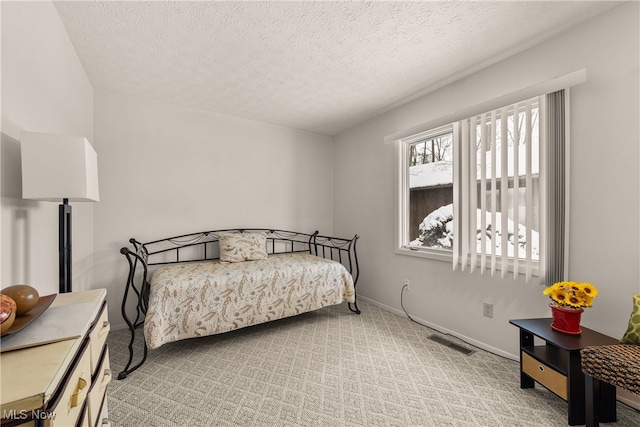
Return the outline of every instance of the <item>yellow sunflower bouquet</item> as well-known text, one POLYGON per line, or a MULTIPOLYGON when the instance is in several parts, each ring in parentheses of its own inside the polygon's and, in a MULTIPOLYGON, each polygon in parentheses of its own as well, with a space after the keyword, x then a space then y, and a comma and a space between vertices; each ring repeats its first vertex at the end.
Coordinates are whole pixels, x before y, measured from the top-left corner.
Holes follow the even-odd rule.
POLYGON ((543 294, 549 296, 555 305, 563 307, 568 307, 578 309, 586 307, 591 307, 593 304, 593 300, 598 294, 597 288, 592 284, 584 282, 562 281, 563 282, 558 282, 550 286, 543 291, 543 294))

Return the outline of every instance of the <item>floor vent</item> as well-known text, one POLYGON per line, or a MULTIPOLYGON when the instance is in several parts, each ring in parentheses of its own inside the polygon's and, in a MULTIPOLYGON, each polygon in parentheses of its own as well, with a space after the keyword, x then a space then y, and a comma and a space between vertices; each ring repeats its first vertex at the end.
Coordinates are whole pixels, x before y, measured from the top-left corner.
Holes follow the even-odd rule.
POLYGON ((443 345, 453 349, 466 355, 470 355, 470 354, 474 353, 474 350, 469 349, 455 343, 445 338, 438 336, 433 335, 428 338, 442 345, 443 345))

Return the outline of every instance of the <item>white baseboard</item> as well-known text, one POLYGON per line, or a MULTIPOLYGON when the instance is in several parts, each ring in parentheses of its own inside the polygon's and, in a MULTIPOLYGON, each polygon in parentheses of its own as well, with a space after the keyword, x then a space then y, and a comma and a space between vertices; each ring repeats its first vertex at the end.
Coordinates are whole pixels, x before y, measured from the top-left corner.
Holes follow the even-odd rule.
POLYGON ((617 387, 617 400, 618 400, 637 410, 640 410, 640 396, 634 394, 628 391, 622 389, 617 387))
MULTIPOLYGON (((412 318, 421 324, 437 331, 441 333, 453 336, 473 346, 505 358, 516 361, 519 361, 519 357, 484 343, 450 330, 444 327, 414 316, 412 314, 412 318)), ((358 298, 376 306, 404 317, 407 315, 402 311, 362 296, 358 296, 358 298)))
MULTIPOLYGON (((451 335, 456 337, 473 346, 511 360, 519 361, 519 357, 506 352, 455 332, 428 321, 413 316, 411 317, 420 323, 441 333, 451 335)), ((640 396, 634 394, 622 389, 617 388, 617 400, 635 409, 640 410, 640 396)), ((358 296, 359 299, 388 311, 392 312, 401 316, 406 317, 406 315, 403 311, 362 296, 358 296)))
POLYGON ((116 331, 116 330, 129 329, 129 327, 126 323, 122 322, 114 324, 110 324, 110 329, 116 331))

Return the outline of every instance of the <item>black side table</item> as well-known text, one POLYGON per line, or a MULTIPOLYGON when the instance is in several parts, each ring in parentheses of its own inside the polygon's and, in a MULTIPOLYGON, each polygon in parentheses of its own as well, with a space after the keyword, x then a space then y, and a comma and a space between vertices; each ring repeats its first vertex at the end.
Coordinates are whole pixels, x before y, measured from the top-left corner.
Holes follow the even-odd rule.
MULTIPOLYGON (((551 327, 552 318, 540 318, 536 319, 515 319, 508 322, 520 328, 520 388, 533 388, 536 381, 568 402, 568 425, 575 425, 585 424, 585 378, 581 368, 581 361, 580 350, 589 346, 617 344, 618 340, 581 326, 582 333, 578 335, 570 335, 555 331, 551 327), (534 336, 546 341, 544 345, 534 345, 534 336)), ((616 422, 616 387, 601 382, 600 394, 601 402, 601 422, 616 422)))

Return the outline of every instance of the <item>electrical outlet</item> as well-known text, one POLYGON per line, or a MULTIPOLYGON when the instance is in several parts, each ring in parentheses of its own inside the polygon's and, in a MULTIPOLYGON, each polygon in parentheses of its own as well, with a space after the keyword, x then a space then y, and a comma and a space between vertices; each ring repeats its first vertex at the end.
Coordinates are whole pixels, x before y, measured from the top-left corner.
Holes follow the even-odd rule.
POLYGON ((484 316, 492 318, 493 316, 493 304, 484 302, 486 303, 483 304, 483 314, 484 316))
POLYGON ((405 279, 404 281, 404 285, 405 285, 407 290, 410 290, 410 281, 409 279, 405 279))

